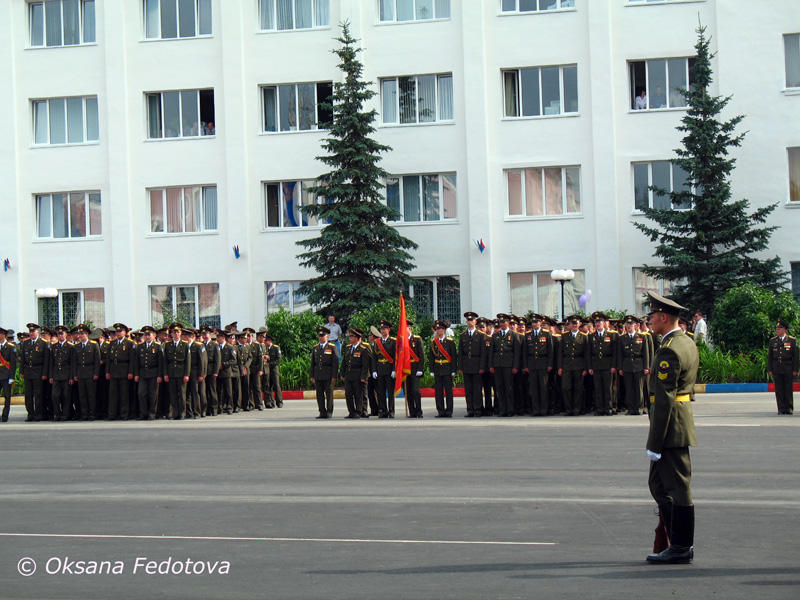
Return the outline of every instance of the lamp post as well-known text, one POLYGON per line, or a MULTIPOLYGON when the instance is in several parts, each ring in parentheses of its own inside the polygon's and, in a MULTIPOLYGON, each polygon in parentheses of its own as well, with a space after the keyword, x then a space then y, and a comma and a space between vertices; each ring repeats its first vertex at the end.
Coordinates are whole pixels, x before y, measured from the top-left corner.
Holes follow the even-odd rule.
POLYGON ((565 319, 564 294, 564 286, 566 282, 574 279, 575 275, 574 271, 571 269, 556 269, 551 272, 551 278, 555 281, 559 282, 561 286, 561 319, 565 319))

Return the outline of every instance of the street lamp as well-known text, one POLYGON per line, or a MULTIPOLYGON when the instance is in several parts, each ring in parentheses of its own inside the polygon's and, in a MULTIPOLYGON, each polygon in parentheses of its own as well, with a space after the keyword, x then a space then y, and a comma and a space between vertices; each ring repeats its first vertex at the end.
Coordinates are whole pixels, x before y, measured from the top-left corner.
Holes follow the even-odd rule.
POLYGON ((564 286, 566 282, 574 279, 575 275, 574 271, 571 269, 556 269, 551 272, 551 278, 555 281, 559 282, 561 286, 561 318, 565 319, 564 294, 564 286))

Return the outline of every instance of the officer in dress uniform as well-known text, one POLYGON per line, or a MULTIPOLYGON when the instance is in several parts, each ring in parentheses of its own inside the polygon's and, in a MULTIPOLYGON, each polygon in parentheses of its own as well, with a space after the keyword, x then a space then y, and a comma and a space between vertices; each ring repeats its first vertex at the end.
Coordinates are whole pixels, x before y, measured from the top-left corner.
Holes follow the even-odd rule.
POLYGON ((11 397, 12 387, 16 373, 18 359, 15 344, 7 339, 9 332, 6 328, 0 328, 0 387, 4 400, 4 405, 0 419, 1 422, 7 422, 9 417, 11 401, 11 397))
MULTIPOLYGON (((424 371, 425 355, 424 345, 421 337, 412 333, 413 321, 407 319, 408 338, 409 342, 408 346, 410 355, 410 372, 404 382, 404 391, 408 405, 408 418, 423 418, 423 414, 421 403, 420 381, 424 371)), ((362 416, 366 416, 366 402, 364 406, 364 411, 362 416)))
POLYGON ((523 336, 522 361, 523 370, 528 373, 529 381, 529 391, 531 399, 531 415, 536 416, 547 416, 549 400, 547 387, 549 374, 554 368, 554 351, 552 335, 542 328, 544 317, 539 314, 531 314, 531 330, 523 336))
POLYGON ((316 395, 319 411, 318 419, 332 418, 334 409, 333 388, 333 382, 337 377, 339 370, 339 355, 335 344, 328 341, 329 330, 325 327, 318 327, 317 331, 319 343, 315 345, 312 351, 310 370, 310 381, 315 384, 316 395))
POLYGON ((232 410, 233 395, 232 390, 232 373, 233 367, 238 363, 238 353, 233 345, 228 343, 227 332, 223 330, 218 332, 217 338, 220 354, 220 367, 217 380, 217 388, 219 400, 219 409, 221 413, 231 414, 232 410))
POLYGON ((219 412, 219 407, 217 389, 217 382, 221 361, 220 356, 219 345, 212 338, 213 331, 211 327, 204 325, 200 327, 202 342, 204 346, 208 362, 205 381, 204 380, 207 402, 206 415, 211 416, 216 416, 219 412))
POLYGON ((255 330, 251 328, 244 329, 248 334, 248 342, 250 347, 251 357, 249 389, 250 391, 251 403, 256 410, 264 411, 261 382, 263 375, 264 362, 263 357, 264 351, 262 343, 256 340, 255 330))
POLYGON ((769 375, 773 378, 778 411, 778 415, 793 415, 793 380, 797 377, 799 368, 798 345, 796 338, 788 335, 788 324, 782 319, 778 319, 775 328, 776 336, 769 340, 767 367, 769 375))
POLYGON ((623 319, 625 326, 625 332, 619 338, 619 349, 617 361, 618 370, 624 381, 627 410, 627 415, 640 415, 639 408, 642 404, 643 384, 643 378, 651 373, 649 368, 651 358, 647 337, 636 331, 635 325, 639 322, 638 318, 632 315, 626 315, 623 319))
POLYGON ((133 379, 135 344, 125 337, 130 328, 121 323, 114 323, 115 338, 109 345, 107 360, 106 378, 109 382, 109 399, 108 416, 106 420, 113 421, 117 419, 127 420, 129 416, 129 380, 133 379))
POLYGON ((489 359, 490 371, 494 376, 500 417, 511 417, 514 413, 514 392, 513 377, 518 371, 521 365, 521 354, 522 346, 521 341, 509 327, 510 315, 501 312, 497 317, 499 328, 493 333, 492 340, 491 355, 489 359))
POLYGON ((483 403, 482 411, 484 416, 492 416, 494 413, 494 397, 493 399, 494 376, 490 371, 490 367, 492 348, 492 337, 493 329, 492 322, 488 319, 480 316, 476 322, 476 327, 480 332, 484 334, 484 343, 486 355, 485 369, 481 377, 481 388, 483 403))
POLYGON ((164 378, 169 386, 173 420, 184 420, 186 409, 186 389, 191 373, 191 354, 187 343, 181 339, 183 325, 173 322, 169 327, 169 333, 172 339, 164 344, 163 348, 164 358, 164 378))
MULTIPOLYGON (((367 391, 369 410, 369 416, 380 416, 380 408, 378 402, 378 393, 377 395, 378 384, 376 378, 370 377, 368 384, 367 391)), ((368 335, 368 342, 371 348, 373 357, 372 361, 376 361, 374 355, 376 348, 375 341, 381 337, 379 330, 374 325, 370 327, 368 335)))
POLYGON ((238 413, 241 409, 241 377, 243 366, 241 349, 237 343, 237 337, 239 332, 235 330, 227 330, 227 345, 231 346, 237 360, 230 366, 230 373, 232 396, 231 404, 233 409, 232 413, 238 413))
POLYGON ((436 334, 430 342, 429 359, 431 374, 434 378, 435 390, 435 402, 437 410, 436 418, 451 418, 454 409, 453 392, 453 380, 458 368, 458 354, 454 340, 445 334, 450 325, 447 321, 437 320, 434 325, 436 334))
POLYGON ((487 349, 484 334, 477 330, 476 325, 479 314, 470 311, 463 314, 467 322, 467 330, 460 334, 457 364, 459 368, 459 373, 463 374, 464 380, 466 405, 467 413, 464 417, 481 417, 483 413, 483 404, 481 391, 482 385, 482 376, 487 368, 487 349))
POLYGON ((595 330, 589 337, 590 344, 589 365, 589 372, 594 381, 595 415, 611 415, 612 379, 617 370, 617 360, 616 353, 618 349, 618 333, 606 329, 606 321, 610 318, 602 312, 596 311, 590 316, 595 325, 595 330))
POLYGON ((689 446, 697 445, 689 392, 694 388, 699 361, 695 342, 683 333, 677 323, 678 316, 685 308, 655 293, 649 292, 650 304, 649 324, 654 333, 661 335, 661 343, 652 361, 650 409, 650 426, 646 449, 651 461, 649 483, 651 494, 659 506, 659 512, 669 539, 669 547, 663 550, 656 548, 647 558, 648 562, 659 564, 690 563, 693 559, 695 515, 690 486, 691 480, 691 465, 689 446))
MULTIPOLYGON (((252 349, 248 342, 248 334, 243 330, 237 333, 236 337, 237 343, 237 349, 239 353, 240 361, 239 392, 239 398, 235 401, 235 405, 239 406, 241 410, 246 412, 251 410, 251 403, 249 381, 250 383, 250 369, 252 361, 252 349)), ((236 394, 236 388, 234 388, 234 394, 236 394)))
MULTIPOLYGON (((645 336, 648 346, 648 351, 651 358, 653 357, 658 346, 657 336, 650 332, 647 324, 648 316, 643 316, 637 325, 637 329, 639 333, 645 336)), ((649 377, 645 376, 643 379, 643 408, 645 412, 649 412, 649 377)), ((693 398, 693 390, 692 392, 692 400, 693 398)), ((649 364, 644 365, 649 367, 649 364)))
POLYGON ((191 362, 191 367, 189 379, 187 383, 187 393, 186 414, 187 418, 204 418, 206 409, 205 379, 208 366, 208 360, 204 345, 196 340, 197 332, 193 329, 188 328, 183 330, 182 339, 188 344, 191 362))
POLYGON ((579 331, 581 316, 573 315, 567 318, 569 329, 561 336, 561 348, 558 357, 558 373, 562 378, 562 386, 564 401, 564 410, 567 415, 578 416, 581 411, 583 400, 583 376, 588 373, 589 359, 589 344, 587 335, 579 331))
POLYGON ((394 418, 395 407, 394 390, 395 369, 394 360, 396 345, 396 339, 390 336, 391 328, 391 323, 385 320, 380 322, 380 336, 376 338, 373 344, 372 374, 377 386, 379 413, 379 418, 394 418))
POLYGON ((348 332, 348 338, 349 342, 342 350, 339 377, 344 380, 346 401, 348 414, 345 418, 358 419, 362 417, 363 402, 366 395, 367 382, 369 378, 372 359, 370 345, 363 341, 363 333, 359 328, 351 327, 348 332))
POLYGON ((273 336, 267 333, 264 337, 265 351, 264 359, 266 364, 264 369, 269 371, 269 382, 268 391, 265 391, 268 402, 274 402, 274 406, 278 408, 283 408, 282 392, 280 382, 280 373, 279 368, 282 357, 279 345, 274 344, 273 336))
POLYGON ((29 338, 20 345, 20 373, 25 382, 25 401, 27 413, 26 422, 42 420, 44 399, 43 392, 43 384, 49 377, 49 344, 40 337, 40 325, 28 322, 29 338))
POLYGON ((63 416, 63 420, 68 420, 70 404, 70 388, 73 383, 74 359, 74 346, 66 339, 70 329, 63 325, 58 325, 55 329, 57 333, 57 342, 50 347, 50 356, 49 381, 53 387, 52 391, 53 421, 61 421, 63 416))
POLYGON ((148 325, 141 328, 143 335, 143 342, 138 345, 134 361, 134 379, 138 384, 139 420, 155 420, 159 384, 163 382, 164 368, 164 356, 162 345, 155 339, 156 331, 154 327, 148 325))

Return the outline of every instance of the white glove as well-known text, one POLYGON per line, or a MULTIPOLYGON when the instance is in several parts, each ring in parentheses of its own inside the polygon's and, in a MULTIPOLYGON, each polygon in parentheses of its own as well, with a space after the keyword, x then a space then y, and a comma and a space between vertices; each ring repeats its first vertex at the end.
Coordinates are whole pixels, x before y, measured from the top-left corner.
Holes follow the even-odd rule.
POLYGON ((417 371, 415 375, 415 376, 420 377, 424 374, 420 371, 417 371))
POLYGON ((394 378, 395 378, 395 371, 392 371, 391 373, 391 377, 394 378))
POLYGON ((450 376, 455 377, 456 373, 454 372, 450 374, 452 375, 450 376))
POLYGON ((377 372, 373 372, 372 375, 374 379, 378 379, 376 378, 378 377, 377 372))
POLYGON ((14 379, 9 379, 8 382, 9 384, 13 384, 14 383, 14 379))
POLYGON ((433 371, 432 373, 431 371, 430 374, 433 378, 434 374, 433 371))
POLYGON ((647 452, 648 457, 651 461, 656 462, 661 459, 662 454, 653 452, 648 449, 647 452))

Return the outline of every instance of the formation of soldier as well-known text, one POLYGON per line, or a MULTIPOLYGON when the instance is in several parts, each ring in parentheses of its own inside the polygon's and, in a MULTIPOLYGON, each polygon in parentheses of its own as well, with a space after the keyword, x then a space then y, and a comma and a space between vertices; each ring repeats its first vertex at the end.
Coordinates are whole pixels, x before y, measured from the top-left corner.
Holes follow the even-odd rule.
POLYGON ((187 328, 176 322, 160 330, 148 325, 134 331, 122 323, 115 323, 112 329, 94 329, 82 324, 71 329, 62 325, 50 330, 35 323, 26 324, 28 331, 18 334, 19 344, 12 343, 13 332, 0 327, 0 374, 5 402, 1 421, 8 421, 12 383, 18 367, 25 384, 26 421, 61 420, 152 420, 164 418, 182 420, 283 407, 279 370, 281 351, 265 328, 238 330, 235 322, 222 329, 203 326, 198 329, 187 328))

